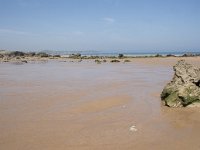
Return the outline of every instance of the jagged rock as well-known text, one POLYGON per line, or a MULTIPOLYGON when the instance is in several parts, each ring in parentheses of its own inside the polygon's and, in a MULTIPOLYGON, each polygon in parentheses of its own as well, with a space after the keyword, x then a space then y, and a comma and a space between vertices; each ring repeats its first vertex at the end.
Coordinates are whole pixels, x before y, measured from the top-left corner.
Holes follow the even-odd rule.
POLYGON ((180 60, 173 68, 175 72, 174 76, 171 82, 166 85, 163 90, 161 94, 161 98, 165 105, 169 106, 170 107, 185 107, 190 105, 191 104, 195 105, 196 104, 198 105, 200 102, 200 68, 195 67, 190 64, 186 63, 184 60, 180 60))

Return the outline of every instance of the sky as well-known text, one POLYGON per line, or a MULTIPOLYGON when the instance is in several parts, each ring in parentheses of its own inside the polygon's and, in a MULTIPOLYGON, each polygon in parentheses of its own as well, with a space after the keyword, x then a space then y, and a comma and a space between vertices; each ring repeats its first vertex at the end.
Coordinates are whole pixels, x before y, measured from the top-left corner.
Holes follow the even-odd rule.
POLYGON ((140 52, 153 51, 157 52, 162 51, 200 51, 200 0, 0 0, 0 49, 17 50, 55 50, 84 51, 89 50, 102 51, 119 50, 140 52))

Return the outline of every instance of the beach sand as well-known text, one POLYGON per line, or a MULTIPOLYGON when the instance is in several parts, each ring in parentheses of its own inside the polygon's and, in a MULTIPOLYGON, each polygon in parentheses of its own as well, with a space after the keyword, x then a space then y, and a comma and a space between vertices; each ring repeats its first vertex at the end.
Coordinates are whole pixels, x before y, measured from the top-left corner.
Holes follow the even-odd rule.
MULTIPOLYGON (((97 64, 92 60, 84 60, 81 62, 59 62, 59 60, 54 60, 44 63, 32 63, 17 65, 10 63, 0 63, 0 149, 4 150, 106 150, 159 150, 163 149, 168 150, 200 150, 200 108, 169 108, 161 104, 160 94, 166 83, 170 81, 173 76, 173 70, 172 66, 181 58, 134 58, 128 63, 108 63, 97 64)), ((188 62, 200 67, 200 57, 193 57, 191 58, 184 58, 188 62)))

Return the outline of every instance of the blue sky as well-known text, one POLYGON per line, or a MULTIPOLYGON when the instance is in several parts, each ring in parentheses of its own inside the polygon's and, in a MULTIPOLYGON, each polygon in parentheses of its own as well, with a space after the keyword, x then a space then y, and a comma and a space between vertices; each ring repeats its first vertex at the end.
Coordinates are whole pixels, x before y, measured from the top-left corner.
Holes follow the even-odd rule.
POLYGON ((140 52, 151 51, 200 51, 200 0, 0 0, 0 49, 21 50, 96 50, 100 51, 121 50, 140 52))

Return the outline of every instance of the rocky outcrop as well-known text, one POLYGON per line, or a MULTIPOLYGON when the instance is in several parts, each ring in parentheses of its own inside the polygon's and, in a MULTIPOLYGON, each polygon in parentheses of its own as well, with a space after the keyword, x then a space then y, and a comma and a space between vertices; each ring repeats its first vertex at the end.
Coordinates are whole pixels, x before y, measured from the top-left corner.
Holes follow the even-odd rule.
POLYGON ((45 57, 45 59, 51 59, 51 55, 48 54, 43 52, 36 53, 34 52, 29 52, 13 51, 0 51, 0 62, 8 62, 16 64, 21 64, 28 63, 30 61, 40 61, 44 58, 41 57, 45 57))
POLYGON ((183 57, 194 57, 195 55, 191 53, 186 53, 181 56, 183 57))
POLYGON ((24 55, 27 57, 33 57, 37 54, 34 52, 29 52, 24 55))
POLYGON ((25 54, 25 53, 20 51, 12 51, 5 54, 6 55, 9 57, 11 57, 24 56, 25 54))
POLYGON ((171 54, 167 54, 166 57, 176 57, 176 55, 171 54))
POLYGON ((50 55, 44 52, 40 52, 35 55, 38 57, 49 57, 50 55))
POLYGON ((73 54, 69 55, 69 58, 76 59, 80 59, 81 58, 81 54, 79 53, 75 54, 73 54))
POLYGON ((161 96, 161 98, 165 105, 169 106, 170 107, 185 107, 191 105, 191 104, 196 106, 200 104, 200 68, 195 67, 190 64, 186 63, 184 60, 180 60, 173 68, 175 72, 174 76, 171 82, 166 85, 163 90, 161 96))

